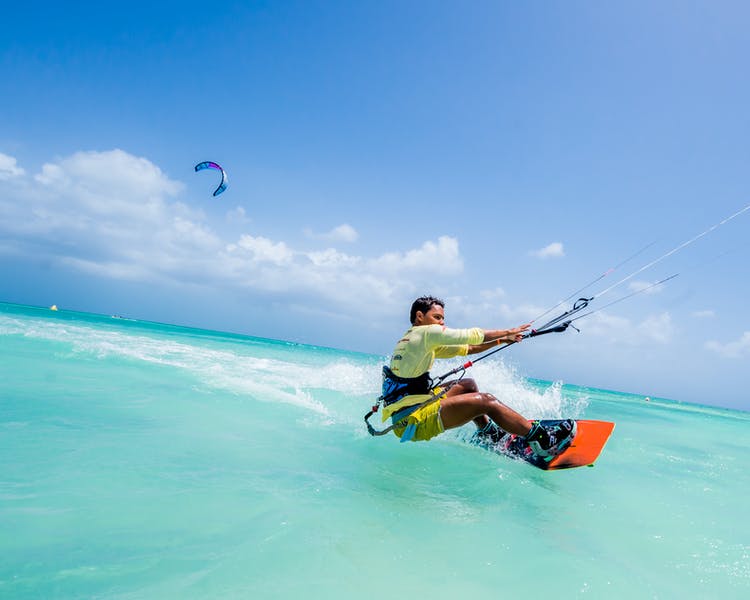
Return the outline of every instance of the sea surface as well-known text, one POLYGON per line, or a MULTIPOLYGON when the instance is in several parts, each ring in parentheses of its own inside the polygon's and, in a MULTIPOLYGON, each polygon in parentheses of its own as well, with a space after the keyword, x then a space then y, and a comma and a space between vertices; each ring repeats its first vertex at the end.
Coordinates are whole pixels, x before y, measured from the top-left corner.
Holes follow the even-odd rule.
POLYGON ((466 444, 471 428, 448 432, 428 443, 400 444, 395 437, 370 438, 362 418, 377 396, 384 358, 292 343, 83 313, 0 304, 0 598, 113 598, 117 599, 264 598, 348 599, 353 598, 750 598, 750 477, 746 465, 750 452, 749 413, 524 378, 506 357, 479 363, 471 374, 483 388, 531 418, 574 417, 615 421, 617 427, 596 466, 548 473, 466 444))

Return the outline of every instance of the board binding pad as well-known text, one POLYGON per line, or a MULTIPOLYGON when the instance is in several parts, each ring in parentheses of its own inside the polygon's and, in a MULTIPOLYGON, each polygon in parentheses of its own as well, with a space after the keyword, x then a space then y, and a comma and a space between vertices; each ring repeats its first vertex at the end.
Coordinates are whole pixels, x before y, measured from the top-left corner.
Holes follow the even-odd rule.
MULTIPOLYGON (((555 470, 585 466, 592 466, 602 451, 615 426, 612 422, 592 420, 576 420, 577 426, 577 432, 571 444, 561 453, 551 458, 542 457, 534 453, 524 438, 515 434, 507 434, 494 444, 489 444, 478 441, 473 442, 493 452, 522 460, 538 468, 545 470, 555 470)), ((563 420, 545 420, 539 421, 541 425, 555 425, 563 420)))

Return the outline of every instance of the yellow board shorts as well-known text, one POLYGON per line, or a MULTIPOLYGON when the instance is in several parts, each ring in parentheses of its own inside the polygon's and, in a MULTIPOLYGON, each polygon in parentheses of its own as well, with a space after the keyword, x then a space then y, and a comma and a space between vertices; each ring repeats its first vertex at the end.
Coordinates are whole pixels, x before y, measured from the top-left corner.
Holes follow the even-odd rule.
POLYGON ((416 410, 405 419, 394 425, 393 432, 400 438, 402 442, 409 441, 426 441, 444 432, 444 428, 440 414, 441 404, 441 400, 437 399, 416 410), (408 437, 404 437, 404 432, 407 432, 408 437))

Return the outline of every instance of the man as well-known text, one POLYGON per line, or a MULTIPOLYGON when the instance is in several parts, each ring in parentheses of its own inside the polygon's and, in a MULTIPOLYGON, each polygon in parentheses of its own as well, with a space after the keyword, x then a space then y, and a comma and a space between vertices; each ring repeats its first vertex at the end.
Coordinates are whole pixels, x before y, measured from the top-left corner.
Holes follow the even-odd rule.
POLYGON ((402 337, 395 347, 389 367, 384 367, 383 398, 384 403, 383 422, 391 416, 395 433, 404 441, 428 440, 444 431, 473 421, 477 427, 477 438, 480 443, 494 444, 507 432, 525 437, 532 449, 541 456, 548 457, 558 454, 569 445, 576 433, 576 422, 569 419, 554 427, 543 427, 537 422, 530 424, 526 418, 502 403, 490 393, 480 392, 473 379, 462 379, 444 384, 441 388, 432 389, 429 373, 435 358, 447 358, 483 352, 497 345, 521 342, 530 324, 506 330, 450 329, 444 326, 444 301, 431 296, 423 296, 413 302, 410 314, 412 326, 402 337))

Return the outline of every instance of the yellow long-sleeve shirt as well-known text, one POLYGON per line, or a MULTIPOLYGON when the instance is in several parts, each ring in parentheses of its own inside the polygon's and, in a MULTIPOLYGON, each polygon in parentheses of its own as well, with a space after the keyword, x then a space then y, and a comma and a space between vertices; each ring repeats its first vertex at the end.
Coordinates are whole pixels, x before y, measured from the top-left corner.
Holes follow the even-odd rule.
MULTIPOLYGON (((461 329, 452 329, 436 324, 431 325, 413 326, 405 333, 396 345, 390 363, 391 371, 400 377, 409 378, 417 377, 430 370, 436 358, 448 358, 467 355, 470 344, 480 344, 484 339, 484 333, 481 328, 461 329)), ((406 407, 423 403, 431 396, 427 394, 406 396, 397 402, 383 408, 383 422, 394 413, 406 407)))

